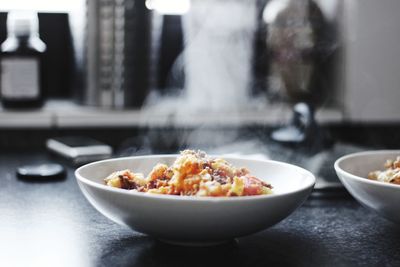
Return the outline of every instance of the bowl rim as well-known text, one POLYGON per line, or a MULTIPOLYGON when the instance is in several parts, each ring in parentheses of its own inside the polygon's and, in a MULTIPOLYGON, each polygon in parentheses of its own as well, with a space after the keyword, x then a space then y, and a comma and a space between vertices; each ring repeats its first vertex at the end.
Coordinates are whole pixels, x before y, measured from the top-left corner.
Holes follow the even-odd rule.
POLYGON ((173 200, 183 201, 181 200, 201 202, 203 201, 214 202, 228 202, 247 201, 261 199, 267 199, 291 195, 307 189, 311 189, 315 186, 316 179, 313 173, 305 169, 293 164, 271 160, 260 160, 243 157, 225 157, 222 155, 210 155, 210 157, 222 157, 227 160, 232 159, 255 161, 265 163, 270 163, 297 169, 306 175, 309 179, 301 186, 293 190, 286 192, 274 194, 250 196, 230 197, 215 197, 207 196, 203 197, 193 196, 180 196, 160 194, 149 194, 107 186, 93 181, 87 178, 83 177, 80 173, 83 169, 106 162, 135 159, 158 158, 166 158, 177 157, 179 154, 157 154, 153 155, 134 156, 114 158, 92 162, 93 163, 86 164, 76 169, 74 173, 77 181, 102 190, 122 194, 126 194, 139 197, 156 199, 173 200))
MULTIPOLYGON (((348 178, 352 179, 356 181, 361 182, 368 184, 389 188, 396 188, 400 190, 400 186, 395 184, 387 183, 368 179, 367 177, 363 177, 356 175, 353 174, 344 170, 340 167, 340 163, 344 162, 346 160, 356 157, 361 156, 385 154, 394 153, 398 153, 400 156, 400 149, 393 149, 391 150, 387 149, 385 150, 370 150, 359 152, 348 154, 341 157, 336 160, 334 164, 334 168, 337 173, 340 173, 344 175, 348 178)), ((338 175, 340 179, 344 179, 342 177, 338 175)))

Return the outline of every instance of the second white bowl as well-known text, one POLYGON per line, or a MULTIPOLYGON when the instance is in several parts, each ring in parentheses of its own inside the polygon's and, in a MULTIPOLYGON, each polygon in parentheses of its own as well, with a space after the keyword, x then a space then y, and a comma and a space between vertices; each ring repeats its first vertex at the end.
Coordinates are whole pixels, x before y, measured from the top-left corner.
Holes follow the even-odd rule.
POLYGON ((338 159, 334 165, 337 175, 350 194, 364 206, 377 212, 377 213, 394 222, 400 223, 400 213, 399 209, 400 197, 400 185, 385 183, 367 179, 368 173, 372 171, 384 169, 383 165, 387 159, 394 159, 400 155, 400 150, 379 150, 377 151, 369 151, 351 154, 345 156, 338 159))

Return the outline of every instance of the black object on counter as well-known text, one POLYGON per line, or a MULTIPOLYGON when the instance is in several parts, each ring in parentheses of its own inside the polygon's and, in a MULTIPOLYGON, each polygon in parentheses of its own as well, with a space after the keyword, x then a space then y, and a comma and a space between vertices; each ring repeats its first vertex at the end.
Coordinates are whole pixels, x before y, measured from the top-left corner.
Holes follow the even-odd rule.
POLYGON ((37 13, 25 11, 13 11, 8 14, 7 25, 8 37, 1 45, 1 56, 0 60, 1 76, 0 90, 1 100, 3 107, 10 108, 25 108, 42 106, 43 101, 43 88, 42 83, 43 79, 42 74, 41 60, 47 46, 40 40, 38 30, 38 20, 37 13))
POLYGON ((31 165, 25 165, 17 168, 17 174, 18 178, 26 180, 46 180, 61 179, 65 178, 65 174, 66 174, 64 167, 62 165, 53 163, 45 163, 47 164, 31 165))

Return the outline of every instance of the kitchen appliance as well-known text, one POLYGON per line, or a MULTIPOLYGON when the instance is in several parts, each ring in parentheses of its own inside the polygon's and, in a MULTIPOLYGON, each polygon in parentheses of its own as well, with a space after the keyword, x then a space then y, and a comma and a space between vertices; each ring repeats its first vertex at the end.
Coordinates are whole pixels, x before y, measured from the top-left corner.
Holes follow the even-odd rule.
POLYGON ((145 1, 137 0, 87 0, 86 53, 86 88, 83 98, 83 104, 112 108, 138 107, 142 105, 147 93, 149 80, 148 74, 150 41, 150 31, 151 11, 146 8, 145 1))
POLYGON ((321 32, 324 28, 324 19, 321 11, 317 5, 311 0, 272 0, 267 3, 263 12, 263 19, 266 25, 267 29, 266 41, 269 54, 269 78, 270 82, 269 87, 270 92, 276 91, 280 98, 294 104, 298 103, 294 109, 294 115, 290 125, 277 130, 272 133, 272 138, 277 141, 282 142, 300 143, 305 141, 315 134, 317 128, 314 117, 314 111, 323 101, 326 93, 321 81, 324 75, 320 70, 320 64, 323 55, 322 38, 321 32))

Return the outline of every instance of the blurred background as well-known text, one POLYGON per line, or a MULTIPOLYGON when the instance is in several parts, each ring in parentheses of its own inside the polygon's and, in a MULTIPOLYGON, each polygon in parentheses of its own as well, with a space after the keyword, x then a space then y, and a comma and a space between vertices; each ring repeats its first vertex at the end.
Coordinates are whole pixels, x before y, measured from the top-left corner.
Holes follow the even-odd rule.
POLYGON ((321 186, 339 186, 331 167, 334 160, 340 155, 369 148, 398 148, 400 113, 400 51, 398 44, 400 37, 398 10, 400 2, 393 0, 171 0, 58 0, 1 0, 0 11, 1 74, 0 147, 4 150, 45 150, 47 139, 61 136, 81 136, 93 138, 113 148, 113 156, 120 156, 159 153, 175 153, 184 148, 203 149, 210 153, 235 154, 282 160, 301 165, 316 173, 321 179, 321 186), (9 60, 13 59, 35 58, 36 69, 9 60), (25 34, 29 37, 26 50, 23 41, 25 34))

